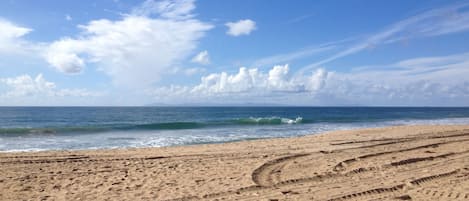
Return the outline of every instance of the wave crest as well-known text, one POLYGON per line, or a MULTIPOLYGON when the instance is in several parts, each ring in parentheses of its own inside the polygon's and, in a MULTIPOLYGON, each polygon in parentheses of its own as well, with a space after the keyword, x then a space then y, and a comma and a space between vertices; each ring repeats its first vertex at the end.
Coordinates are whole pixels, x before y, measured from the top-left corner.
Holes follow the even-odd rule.
POLYGON ((196 129, 208 127, 227 126, 260 125, 269 125, 292 124, 299 124, 304 122, 302 117, 298 117, 293 119, 277 117, 250 117, 248 118, 241 118, 224 121, 208 122, 168 122, 156 123, 134 124, 117 124, 87 125, 71 127, 54 127, 32 128, 0 128, 0 134, 15 136, 18 135, 50 135, 70 133, 94 133, 110 131, 146 130, 169 130, 192 129, 196 129))
POLYGON ((269 125, 284 124, 297 124, 302 123, 303 119, 302 117, 298 117, 294 119, 285 118, 277 117, 262 117, 260 118, 251 117, 247 118, 242 118, 237 120, 238 123, 243 124, 254 124, 261 125, 265 124, 269 125))

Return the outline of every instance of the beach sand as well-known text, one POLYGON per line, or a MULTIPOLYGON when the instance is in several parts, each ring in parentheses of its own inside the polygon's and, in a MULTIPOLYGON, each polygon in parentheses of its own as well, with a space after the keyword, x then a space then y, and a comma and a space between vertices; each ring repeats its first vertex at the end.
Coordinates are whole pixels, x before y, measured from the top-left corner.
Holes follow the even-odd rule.
POLYGON ((339 131, 294 138, 284 138, 216 144, 172 147, 117 150, 68 151, 11 153, 0 153, 0 200, 272 200, 450 200, 469 200, 469 125, 467 126, 404 126, 359 130, 339 131))

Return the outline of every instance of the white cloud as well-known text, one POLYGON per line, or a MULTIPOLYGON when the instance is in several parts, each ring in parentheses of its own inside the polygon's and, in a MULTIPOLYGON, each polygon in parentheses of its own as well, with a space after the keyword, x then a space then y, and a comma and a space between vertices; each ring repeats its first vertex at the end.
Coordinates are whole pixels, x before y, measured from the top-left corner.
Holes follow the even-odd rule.
POLYGON ((56 47, 66 43, 65 41, 64 41, 60 43, 55 43, 56 52, 49 52, 47 56, 47 59, 49 63, 55 67, 61 72, 72 74, 81 73, 85 65, 85 63, 82 58, 80 58, 77 54, 73 53, 61 52, 57 51, 63 48, 56 47))
POLYGON ((229 22, 225 24, 228 28, 227 34, 233 36, 249 35, 250 33, 256 29, 256 23, 253 21, 249 19, 243 19, 245 20, 240 20, 236 22, 229 22))
POLYGON ((127 87, 137 87, 150 85, 156 81, 171 68, 176 66, 191 54, 196 47, 199 39, 204 36, 205 32, 212 28, 211 24, 205 23, 193 18, 192 11, 195 7, 192 1, 146 1, 142 6, 134 10, 132 14, 126 15, 121 20, 113 21, 104 19, 92 21, 85 25, 78 26, 82 31, 79 36, 72 38, 66 38, 53 42, 47 49, 44 56, 49 63, 60 72, 69 73, 80 73, 89 64, 94 64, 102 71, 112 77, 115 84, 127 87), (157 19, 149 16, 158 14, 157 19))
POLYGON ((272 67, 268 72, 263 72, 255 68, 240 68, 238 72, 234 73, 223 72, 210 74, 202 77, 200 83, 192 86, 173 86, 158 88, 149 92, 156 100, 169 102, 180 101, 180 103, 225 103, 233 104, 246 103, 272 103, 298 105, 387 105, 407 105, 412 106, 433 105, 438 106, 463 105, 467 106, 469 102, 469 67, 469 53, 435 57, 413 58, 382 66, 358 67, 349 72, 331 72, 321 68, 316 69, 310 74, 292 74, 288 65, 279 65, 272 67))
POLYGON ((389 65, 358 68, 358 70, 348 73, 334 73, 334 76, 329 80, 325 89, 329 95, 335 97, 343 102, 354 103, 359 103, 365 105, 467 105, 469 102, 469 78, 465 75, 469 74, 469 61, 468 57, 469 53, 453 55, 439 57, 415 58, 397 62, 389 65))
POLYGON ((309 83, 306 84, 307 87, 305 88, 309 91, 318 91, 322 89, 325 84, 326 80, 327 77, 329 73, 323 69, 321 68, 319 69, 317 69, 312 75, 310 79, 308 79, 309 83))
POLYGON ((286 99, 300 95, 299 99, 295 99, 295 101, 301 101, 306 97, 314 97, 316 93, 320 91, 324 85, 324 81, 328 79, 329 73, 320 68, 310 75, 299 77, 294 77, 290 74, 288 65, 278 65, 266 72, 262 72, 255 68, 249 68, 241 67, 237 73, 230 74, 228 72, 214 73, 201 77, 201 82, 194 86, 184 86, 172 85, 164 87, 159 87, 152 90, 147 90, 146 93, 154 98, 156 102, 160 103, 181 104, 232 104, 253 103, 267 101, 271 103, 280 103, 286 99))
POLYGON ((23 27, 16 25, 11 22, 4 20, 0 20, 0 27, 2 31, 1 33, 0 31, 0 39, 6 40, 8 39, 12 39, 19 38, 31 32, 32 30, 33 29, 23 27))
POLYGON ((66 15, 65 16, 65 20, 67 21, 71 21, 73 18, 68 14, 66 15))
POLYGON ((290 73, 290 69, 288 65, 276 65, 266 73, 262 72, 255 68, 249 69, 241 66, 237 74, 229 74, 225 72, 219 73, 214 73, 201 78, 201 83, 193 88, 192 92, 208 94, 225 93, 237 93, 282 92, 292 93, 296 92, 301 93, 306 92, 313 93, 321 89, 325 79, 327 79, 328 74, 325 70, 320 68, 315 71, 311 75, 307 75, 298 77, 293 77, 290 73))
POLYGON ((4 85, 8 88, 5 92, 0 94, 0 97, 7 98, 12 98, 19 97, 23 98, 36 97, 64 97, 68 96, 75 97, 82 97, 99 96, 102 94, 95 92, 89 91, 85 89, 58 89, 56 84, 45 79, 42 74, 38 74, 36 77, 32 77, 29 75, 23 75, 15 77, 9 78, 0 78, 0 84, 4 85))
POLYGON ((268 73, 267 81, 265 89, 266 88, 271 90, 280 91, 297 91, 301 90, 302 86, 298 86, 294 81, 295 80, 290 79, 289 70, 288 64, 283 66, 277 65, 272 68, 268 73))
MULTIPOLYGON (((344 104, 383 105, 467 105, 469 101, 469 59, 469 53, 438 57, 426 57, 409 59, 386 65, 354 68, 351 72, 331 72, 318 66, 378 45, 383 45, 418 37, 429 37, 460 32, 469 30, 469 3, 464 2, 427 11, 395 23, 381 31, 349 46, 344 43, 336 43, 304 49, 291 53, 275 55, 254 61, 255 66, 274 66, 269 70, 242 67, 236 72, 215 72, 201 77, 200 83, 182 86, 172 85, 147 91, 157 98, 166 98, 169 103, 176 100, 187 101, 201 101, 208 100, 221 102, 230 101, 274 102, 293 104, 325 105, 344 104), (332 50, 339 50, 325 59, 320 60, 297 72, 292 72, 288 65, 276 65, 332 50)), ((65 37, 46 45, 28 41, 24 38, 34 30, 0 18, 0 53, 4 55, 12 53, 38 54, 41 47, 46 47, 42 55, 50 65, 59 71, 69 74, 79 74, 85 70, 96 69, 110 76, 115 84, 142 89, 116 91, 111 101, 120 104, 116 97, 122 91, 135 93, 131 95, 127 93, 121 96, 136 102, 147 99, 140 93, 163 76, 178 74, 190 76, 200 75, 208 71, 203 68, 180 68, 185 61, 192 61, 201 64, 211 63, 208 51, 202 51, 192 59, 199 41, 213 25, 196 19, 194 1, 190 0, 156 1, 148 0, 128 14, 122 14, 119 20, 94 20, 79 26, 81 32, 75 36, 65 37)), ((42 75, 35 76, 24 75, 12 78, 0 78, 0 105, 9 99, 11 104, 20 98, 31 101, 30 97, 57 99, 61 97, 96 97, 100 94, 84 89, 64 89, 57 87, 55 83, 45 80, 42 75)), ((257 28, 253 20, 241 20, 225 24, 229 29, 226 33, 233 36, 247 35, 257 28)))
POLYGON ((25 54, 36 49, 36 45, 34 45, 23 39, 24 36, 33 31, 32 29, 25 27, 17 25, 9 21, 0 18, 0 53, 5 54, 25 54))
POLYGON ((40 73, 34 78, 28 75, 24 75, 12 78, 4 78, 0 80, 4 84, 8 86, 8 87, 12 89, 3 95, 9 97, 14 96, 27 96, 39 93, 49 96, 49 95, 53 95, 53 90, 55 90, 56 86, 54 83, 46 81, 40 73))
POLYGON ((204 50, 206 51, 202 51, 195 56, 193 57, 191 61, 194 63, 196 63, 204 65, 210 64, 210 57, 208 51, 204 50))
POLYGON ((262 72, 255 68, 251 68, 241 67, 238 72, 234 74, 230 74, 226 72, 214 73, 201 77, 201 83, 193 87, 183 86, 177 86, 165 87, 154 90, 159 92, 171 90, 175 90, 172 94, 185 94, 191 96, 198 96, 202 95, 207 96, 222 96, 232 94, 249 94, 253 95, 258 94, 264 94, 273 92, 288 93, 307 93, 312 94, 321 89, 324 85, 325 79, 327 79, 328 73, 322 69, 318 69, 312 74, 308 76, 296 77, 291 76, 289 66, 287 65, 279 65, 275 66, 267 72, 262 72))
POLYGON ((144 16, 156 15, 163 18, 172 19, 188 19, 193 18, 192 10, 196 8, 194 4, 195 0, 165 0, 159 1, 151 0, 147 0, 139 6, 133 9, 132 13, 133 15, 144 16))

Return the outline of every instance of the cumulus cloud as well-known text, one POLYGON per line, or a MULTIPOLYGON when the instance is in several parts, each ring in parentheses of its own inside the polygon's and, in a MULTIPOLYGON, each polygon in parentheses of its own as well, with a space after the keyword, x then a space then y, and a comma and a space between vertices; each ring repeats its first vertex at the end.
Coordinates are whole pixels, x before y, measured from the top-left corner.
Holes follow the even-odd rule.
POLYGON ((158 88, 148 92, 158 100, 164 98, 173 100, 188 100, 194 102, 228 102, 234 104, 246 102, 257 103, 267 102, 271 103, 301 105, 397 105, 413 106, 432 105, 436 106, 449 105, 467 105, 469 101, 469 67, 469 53, 463 53, 449 56, 413 58, 385 65, 375 66, 357 67, 348 72, 342 72, 328 71, 323 68, 317 68, 311 73, 292 73, 288 65, 278 65, 265 72, 252 68, 241 67, 236 73, 221 72, 202 76, 200 83, 192 86, 172 86, 158 88))
POLYGON ((256 23, 253 21, 249 19, 243 19, 245 20, 240 20, 236 22, 229 22, 225 24, 228 28, 227 34, 233 36, 249 35, 250 33, 256 29, 256 23))
POLYGON ((56 84, 45 79, 42 74, 38 74, 36 77, 32 77, 29 75, 23 75, 15 77, 9 78, 0 78, 0 84, 4 85, 8 88, 5 92, 0 94, 0 97, 6 98, 21 97, 25 98, 34 96, 49 97, 64 97, 68 96, 75 97, 82 97, 99 96, 102 94, 95 92, 89 91, 85 89, 58 89, 56 84))
POLYGON ((147 0, 130 14, 124 15, 122 19, 114 21, 104 19, 91 21, 87 24, 78 26, 82 30, 78 37, 66 38, 51 43, 44 54, 44 56, 51 66, 64 73, 74 74, 82 72, 87 65, 92 64, 112 78, 115 84, 127 87, 137 87, 150 85, 156 81, 171 68, 177 65, 190 55, 197 45, 199 39, 204 36, 205 32, 211 29, 212 25, 193 18, 192 12, 195 6, 192 0, 156 1, 147 0))
MULTIPOLYGON (((67 73, 70 74, 76 74, 82 72, 83 68, 84 68, 85 64, 84 60, 77 55, 78 54, 63 52, 48 52, 47 58, 48 62, 61 72, 67 73)), ((53 45, 55 46, 59 46, 64 43, 57 43, 53 45)), ((62 48, 59 47, 55 47, 57 48, 57 50, 62 48)))
POLYGON ((224 72, 214 73, 201 77, 200 83, 192 86, 173 85, 151 89, 146 91, 147 94, 154 97, 156 102, 160 103, 183 104, 240 104, 248 102, 253 103, 267 101, 271 103, 284 103, 285 99, 295 98, 295 102, 302 101, 309 97, 315 97, 316 93, 320 92, 329 76, 329 73, 323 69, 318 69, 312 74, 299 77, 291 75, 289 65, 277 65, 266 71, 260 71, 259 69, 242 67, 235 73, 224 72))
POLYGON ((310 79, 308 79, 309 83, 306 84, 307 88, 305 88, 309 91, 318 91, 322 89, 325 84, 326 79, 328 74, 328 72, 321 68, 319 68, 312 74, 310 79))
POLYGON ((201 83, 193 88, 191 92, 198 93, 208 94, 227 93, 255 93, 276 92, 299 93, 307 92, 308 93, 313 93, 321 89, 329 74, 325 70, 320 68, 318 69, 310 75, 295 77, 291 75, 289 66, 287 65, 277 65, 273 67, 267 72, 262 72, 255 68, 250 69, 242 66, 236 74, 230 74, 226 72, 214 73, 201 78, 201 83))
POLYGON ((204 65, 210 64, 210 59, 208 51, 204 50, 206 51, 202 51, 195 56, 193 57, 191 61, 194 63, 196 63, 204 65))
POLYGON ((324 83, 328 76, 328 72, 323 69, 318 69, 310 75, 298 77, 291 76, 289 65, 279 65, 275 66, 267 72, 262 72, 255 68, 251 68, 241 67, 237 73, 230 74, 226 72, 214 73, 201 77, 201 82, 195 86, 191 87, 185 86, 173 86, 160 88, 152 92, 166 92, 169 90, 174 90, 172 94, 184 94, 191 96, 197 96, 201 95, 208 96, 222 96, 232 94, 249 94, 253 95, 257 94, 276 93, 306 93, 313 94, 321 89, 324 85, 324 83))

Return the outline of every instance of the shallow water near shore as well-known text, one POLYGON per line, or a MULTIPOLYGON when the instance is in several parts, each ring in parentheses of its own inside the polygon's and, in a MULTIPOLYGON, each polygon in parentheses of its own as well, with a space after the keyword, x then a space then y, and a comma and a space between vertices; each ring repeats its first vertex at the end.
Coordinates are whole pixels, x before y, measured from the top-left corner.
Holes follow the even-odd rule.
POLYGON ((144 147, 153 147, 224 142, 265 138, 298 136, 336 130, 399 125, 426 124, 469 124, 469 108, 436 108, 432 107, 420 108, 404 107, 400 108, 392 107, 0 107, 0 152, 19 151, 62 150, 144 147))

